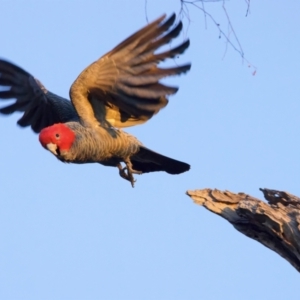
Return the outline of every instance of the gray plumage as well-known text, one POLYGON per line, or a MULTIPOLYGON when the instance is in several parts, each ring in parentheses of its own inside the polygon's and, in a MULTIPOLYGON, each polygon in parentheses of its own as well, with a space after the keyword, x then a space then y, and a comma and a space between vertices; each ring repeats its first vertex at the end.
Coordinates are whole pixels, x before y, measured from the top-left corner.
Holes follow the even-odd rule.
POLYGON ((50 92, 36 79, 28 73, 15 65, 4 60, 0 60, 0 86, 7 88, 0 91, 0 100, 15 98, 15 102, 0 109, 1 114, 10 114, 16 111, 25 112, 18 122, 21 127, 31 126, 34 132, 39 133, 42 145, 53 153, 62 161, 77 163, 97 162, 107 166, 117 166, 122 177, 134 183, 133 174, 157 171, 165 171, 171 174, 178 174, 188 170, 190 166, 185 163, 163 156, 148 149, 134 137, 117 128, 127 127, 141 124, 147 121, 168 103, 167 96, 176 93, 178 88, 164 85, 160 82, 162 78, 187 72, 191 68, 190 64, 163 69, 158 67, 158 63, 168 58, 172 58, 184 52, 189 46, 188 40, 176 47, 160 53, 154 52, 160 47, 167 44, 174 38, 178 36, 182 28, 182 22, 171 28, 175 21, 175 13, 165 21, 165 15, 151 23, 128 38, 88 67, 79 75, 70 88, 70 94, 71 102, 50 92), (64 126, 55 126, 61 123, 74 133, 74 141, 70 137, 68 129, 64 134, 64 126), (65 137, 69 146, 63 146, 65 137), (125 162, 126 168, 122 167, 121 162, 125 162))

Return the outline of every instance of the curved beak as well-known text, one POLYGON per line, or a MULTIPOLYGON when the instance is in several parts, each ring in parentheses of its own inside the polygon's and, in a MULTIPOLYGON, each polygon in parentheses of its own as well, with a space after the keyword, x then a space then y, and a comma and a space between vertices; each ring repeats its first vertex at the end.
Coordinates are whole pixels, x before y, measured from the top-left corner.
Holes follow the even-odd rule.
POLYGON ((57 145, 52 143, 48 143, 46 146, 46 147, 50 152, 56 156, 58 155, 57 150, 57 145))

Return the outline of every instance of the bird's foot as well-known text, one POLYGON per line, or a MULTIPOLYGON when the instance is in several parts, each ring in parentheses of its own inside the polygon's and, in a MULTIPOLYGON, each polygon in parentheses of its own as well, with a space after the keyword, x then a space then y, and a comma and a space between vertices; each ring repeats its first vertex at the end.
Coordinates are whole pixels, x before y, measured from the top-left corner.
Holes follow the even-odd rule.
POLYGON ((132 173, 128 172, 128 171, 127 167, 122 168, 121 163, 119 166, 118 164, 119 171, 119 175, 126 180, 130 181, 132 186, 133 188, 134 186, 134 182, 136 181, 133 176, 132 173))
POLYGON ((143 174, 141 173, 143 172, 132 169, 132 165, 129 159, 125 160, 127 161, 124 160, 126 167, 123 168, 121 164, 120 163, 118 164, 119 174, 121 177, 131 182, 132 187, 134 187, 134 184, 136 181, 133 176, 133 174, 143 174))

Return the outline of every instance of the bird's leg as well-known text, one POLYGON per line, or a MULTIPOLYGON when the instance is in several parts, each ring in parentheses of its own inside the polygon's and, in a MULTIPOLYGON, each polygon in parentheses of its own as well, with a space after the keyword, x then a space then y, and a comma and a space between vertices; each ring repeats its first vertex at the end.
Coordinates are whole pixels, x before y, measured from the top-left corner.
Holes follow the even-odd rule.
POLYGON ((143 172, 132 169, 132 164, 129 158, 125 158, 124 161, 126 165, 127 166, 123 168, 121 164, 120 163, 116 166, 118 166, 120 176, 125 179, 131 182, 132 187, 134 187, 134 182, 136 181, 133 176, 133 174, 143 174, 141 173, 143 172))
POLYGON ((117 168, 118 166, 119 171, 119 175, 124 179, 129 180, 127 181, 131 181, 126 171, 127 169, 126 167, 122 168, 124 167, 120 164, 122 163, 118 163, 117 168))
POLYGON ((135 170, 132 168, 132 164, 129 158, 125 158, 127 159, 124 159, 125 165, 126 163, 127 174, 129 178, 129 180, 131 183, 132 187, 134 187, 134 182, 136 181, 133 176, 133 174, 142 174, 142 172, 140 171, 135 170))

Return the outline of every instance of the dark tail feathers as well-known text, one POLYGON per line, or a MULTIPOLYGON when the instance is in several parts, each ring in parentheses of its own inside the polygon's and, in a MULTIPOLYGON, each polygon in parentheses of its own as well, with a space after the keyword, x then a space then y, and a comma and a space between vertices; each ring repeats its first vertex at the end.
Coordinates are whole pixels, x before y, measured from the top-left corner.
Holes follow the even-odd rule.
POLYGON ((141 171, 144 173, 159 171, 164 171, 170 174, 179 174, 187 171, 190 169, 190 165, 186 163, 164 156, 149 149, 142 146, 140 146, 140 151, 130 158, 134 169, 134 170, 141 171))

